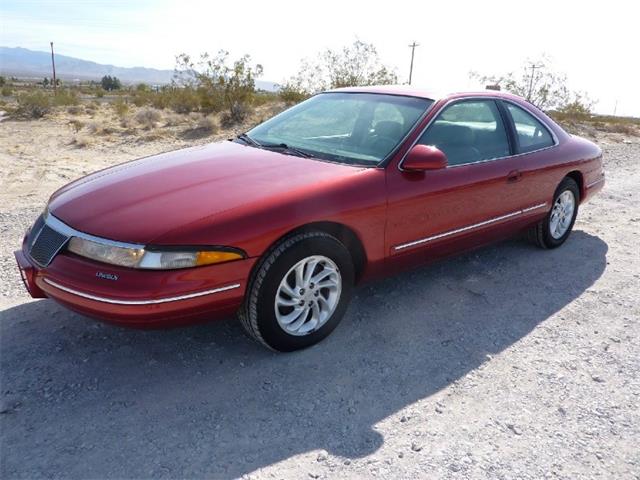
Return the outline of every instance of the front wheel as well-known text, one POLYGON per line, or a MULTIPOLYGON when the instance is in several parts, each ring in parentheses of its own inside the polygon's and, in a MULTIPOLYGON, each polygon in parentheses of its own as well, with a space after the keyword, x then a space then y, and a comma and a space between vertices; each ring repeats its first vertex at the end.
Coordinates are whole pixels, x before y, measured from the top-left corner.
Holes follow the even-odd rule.
POLYGON ((305 348, 319 342, 333 331, 346 311, 352 292, 354 280, 354 267, 350 253, 340 241, 325 232, 305 232, 286 238, 263 258, 252 278, 239 316, 243 326, 251 337, 265 346, 278 351, 291 351, 305 348))
POLYGON ((559 185, 554 195, 552 207, 547 216, 536 225, 530 229, 528 233, 531 240, 540 247, 549 249, 558 247, 566 241, 571 232, 577 216, 580 195, 578 186, 572 178, 566 177, 559 185))

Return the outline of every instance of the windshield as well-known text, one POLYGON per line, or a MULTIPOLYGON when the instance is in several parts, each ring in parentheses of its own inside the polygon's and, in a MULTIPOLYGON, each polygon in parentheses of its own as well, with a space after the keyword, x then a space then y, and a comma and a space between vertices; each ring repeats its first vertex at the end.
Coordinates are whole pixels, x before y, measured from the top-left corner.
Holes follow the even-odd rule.
POLYGON ((433 101, 429 99, 381 94, 357 93, 325 93, 313 97, 261 124, 248 132, 250 138, 265 148, 272 146, 283 146, 305 152, 312 156, 343 163, 371 165, 376 165, 386 158, 400 143, 433 101))

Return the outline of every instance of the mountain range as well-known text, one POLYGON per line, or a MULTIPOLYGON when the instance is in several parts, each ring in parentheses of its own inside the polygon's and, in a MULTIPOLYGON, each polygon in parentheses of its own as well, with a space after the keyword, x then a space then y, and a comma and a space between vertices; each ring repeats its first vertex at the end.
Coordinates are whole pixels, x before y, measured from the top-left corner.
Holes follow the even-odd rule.
MULTIPOLYGON (((124 83, 166 84, 171 82, 173 75, 173 70, 165 70, 143 67, 122 67, 94 62, 64 55, 56 54, 55 59, 57 77, 65 81, 76 81, 99 80, 106 75, 115 76, 124 83)), ((19 47, 8 47, 0 46, 0 75, 31 79, 39 79, 52 76, 51 63, 51 52, 35 51, 19 47)), ((269 91, 275 91, 278 87, 276 83, 262 80, 256 80, 256 88, 269 91)))

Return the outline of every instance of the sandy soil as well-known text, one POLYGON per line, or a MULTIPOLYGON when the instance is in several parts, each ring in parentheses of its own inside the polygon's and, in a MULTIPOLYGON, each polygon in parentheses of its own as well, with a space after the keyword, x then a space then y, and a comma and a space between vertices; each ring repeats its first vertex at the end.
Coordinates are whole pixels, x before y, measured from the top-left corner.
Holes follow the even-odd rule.
POLYGON ((0 477, 5 478, 372 478, 598 478, 639 479, 640 470, 640 140, 609 135, 596 138, 604 149, 608 180, 604 192, 581 209, 572 238, 560 249, 543 252, 517 239, 360 288, 342 324, 325 343, 289 356, 269 353, 248 340, 235 320, 171 331, 140 332, 103 325, 74 314, 48 300, 32 301, 23 290, 11 253, 54 189, 89 171, 147 154, 211 139, 189 140, 174 134, 144 141, 116 133, 96 135, 86 148, 71 143, 76 131, 64 116, 37 122, 0 122, 0 231, 1 235, 0 360, 0 477))

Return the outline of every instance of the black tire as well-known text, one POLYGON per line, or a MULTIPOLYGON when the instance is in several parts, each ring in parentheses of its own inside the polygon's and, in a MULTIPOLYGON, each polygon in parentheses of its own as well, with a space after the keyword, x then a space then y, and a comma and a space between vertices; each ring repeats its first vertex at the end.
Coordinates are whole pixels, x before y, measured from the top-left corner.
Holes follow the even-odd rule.
POLYGON ((565 177, 555 191, 551 208, 545 218, 540 221, 527 232, 529 240, 541 248, 548 249, 556 248, 563 244, 570 235, 578 213, 580 198, 579 188, 575 180, 569 177, 565 177), (550 226, 551 222, 551 216, 554 206, 560 195, 567 191, 571 191, 574 197, 575 202, 575 206, 572 218, 568 228, 564 234, 560 237, 556 238, 552 235, 550 226))
POLYGON ((257 266, 250 280, 244 302, 238 314, 242 324, 249 336, 264 346, 277 351, 288 352, 305 348, 318 343, 334 330, 344 315, 352 295, 355 276, 353 261, 348 249, 337 239, 325 232, 303 232, 287 237, 266 253, 257 266), (274 303, 280 282, 291 268, 301 260, 312 255, 322 255, 332 260, 338 268, 342 283, 341 294, 332 316, 318 329, 304 336, 298 336, 287 333, 277 321, 274 303))

